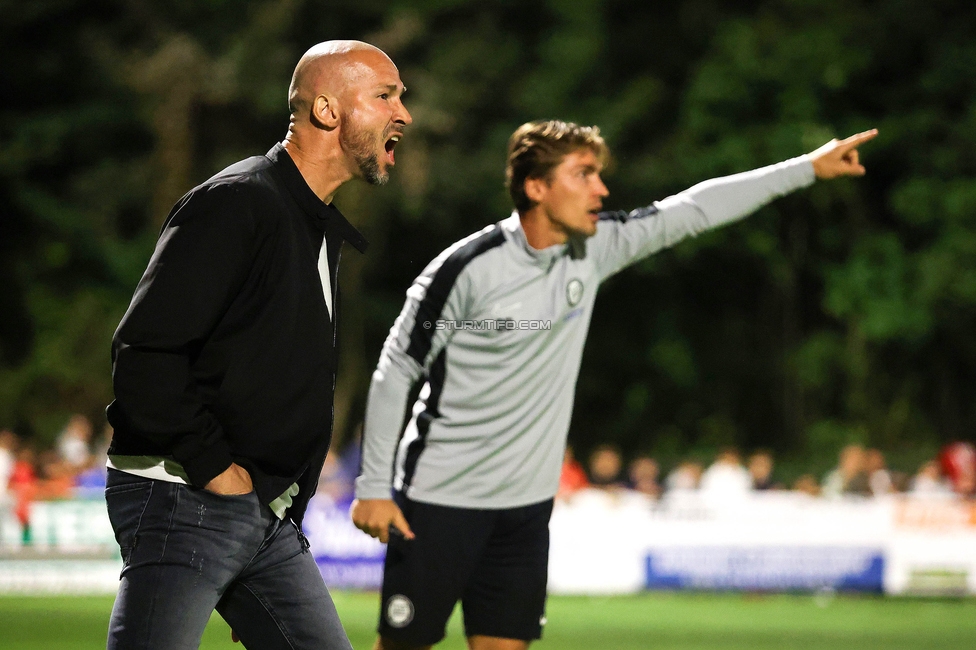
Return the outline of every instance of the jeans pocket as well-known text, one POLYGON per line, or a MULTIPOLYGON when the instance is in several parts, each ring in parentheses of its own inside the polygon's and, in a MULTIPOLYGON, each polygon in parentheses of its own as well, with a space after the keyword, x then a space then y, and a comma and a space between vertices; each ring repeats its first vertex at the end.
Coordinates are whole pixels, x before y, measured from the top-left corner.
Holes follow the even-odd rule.
POLYGON ((105 495, 109 518, 119 545, 123 561, 123 570, 128 564, 132 551, 138 540, 139 527, 155 483, 151 480, 147 480, 111 486, 106 488, 105 495))

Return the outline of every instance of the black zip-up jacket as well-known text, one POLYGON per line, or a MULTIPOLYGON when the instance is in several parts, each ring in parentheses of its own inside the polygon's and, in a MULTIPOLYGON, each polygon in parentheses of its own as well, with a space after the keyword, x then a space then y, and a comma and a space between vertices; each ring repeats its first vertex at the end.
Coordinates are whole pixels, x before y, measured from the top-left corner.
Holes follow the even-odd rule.
POLYGON ((333 206, 323 203, 312 191, 282 145, 278 144, 265 156, 252 157, 231 166, 188 193, 176 204, 164 225, 153 256, 114 337, 112 350, 115 399, 106 412, 115 432, 109 454, 171 456, 182 465, 192 485, 202 487, 235 461, 249 472, 261 503, 269 504, 297 481, 301 487, 288 514, 299 524, 316 485, 331 439, 337 349, 334 325, 327 308, 317 264, 322 241, 326 235, 335 315, 338 311, 337 270, 343 239, 364 252, 366 241, 333 206))

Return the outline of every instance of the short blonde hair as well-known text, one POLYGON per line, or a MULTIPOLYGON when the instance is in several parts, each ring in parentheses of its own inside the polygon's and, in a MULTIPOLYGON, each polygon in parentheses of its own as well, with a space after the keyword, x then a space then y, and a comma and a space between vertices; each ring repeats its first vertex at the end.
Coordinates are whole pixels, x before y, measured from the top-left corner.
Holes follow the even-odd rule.
POLYGON ((533 208, 533 203, 524 192, 525 180, 532 178, 549 178, 554 168, 562 162, 566 155, 582 149, 590 149, 605 166, 609 158, 609 150, 597 126, 583 126, 558 120, 530 122, 522 125, 513 134, 509 140, 506 170, 506 186, 517 210, 521 213, 533 208))

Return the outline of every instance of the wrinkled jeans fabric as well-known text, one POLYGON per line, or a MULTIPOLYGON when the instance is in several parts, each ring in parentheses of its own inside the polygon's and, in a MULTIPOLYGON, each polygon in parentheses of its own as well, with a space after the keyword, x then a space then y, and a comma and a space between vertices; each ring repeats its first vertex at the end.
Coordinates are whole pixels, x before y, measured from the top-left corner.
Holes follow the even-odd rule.
POLYGON ((147 479, 110 469, 106 489, 107 510, 124 560, 121 581, 111 619, 107 646, 109 650, 196 650, 212 613, 215 608, 240 638, 245 648, 265 650, 288 649, 352 650, 333 603, 303 536, 290 520, 280 520, 253 494, 225 496, 185 485, 147 479))

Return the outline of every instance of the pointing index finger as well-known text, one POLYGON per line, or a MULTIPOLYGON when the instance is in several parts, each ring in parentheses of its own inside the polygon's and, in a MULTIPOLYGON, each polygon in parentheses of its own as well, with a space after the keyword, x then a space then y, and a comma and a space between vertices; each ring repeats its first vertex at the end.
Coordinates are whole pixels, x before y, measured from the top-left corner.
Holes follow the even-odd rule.
POLYGON ((840 148, 847 151, 856 147, 874 138, 878 135, 878 129, 872 129, 851 136, 845 139, 840 142, 840 148))

